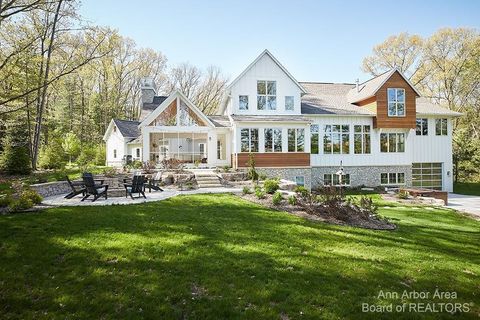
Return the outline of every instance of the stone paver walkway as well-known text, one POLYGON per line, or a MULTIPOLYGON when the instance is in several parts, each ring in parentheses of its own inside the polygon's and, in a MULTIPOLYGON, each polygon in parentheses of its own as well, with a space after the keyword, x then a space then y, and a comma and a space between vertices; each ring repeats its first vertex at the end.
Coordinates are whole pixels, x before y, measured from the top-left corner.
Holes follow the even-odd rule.
POLYGON ((99 206, 129 204, 136 204, 163 200, 180 195, 198 194, 219 193, 241 193, 243 189, 237 188, 205 188, 201 189, 198 189, 186 191, 180 191, 171 189, 167 189, 163 192, 155 191, 157 192, 146 193, 147 199, 141 198, 137 198, 133 200, 131 198, 119 197, 111 197, 106 200, 101 198, 94 202, 88 199, 82 202, 81 201, 81 195, 78 196, 72 199, 65 199, 63 195, 52 196, 44 199, 43 204, 50 206, 99 206))

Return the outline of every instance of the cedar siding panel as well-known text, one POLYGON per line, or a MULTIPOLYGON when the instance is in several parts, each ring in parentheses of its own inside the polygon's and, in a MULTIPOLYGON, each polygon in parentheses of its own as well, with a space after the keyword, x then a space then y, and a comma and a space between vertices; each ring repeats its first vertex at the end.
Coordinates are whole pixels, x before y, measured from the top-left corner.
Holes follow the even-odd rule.
MULTIPOLYGON (((310 167, 310 153, 279 153, 253 153, 256 167, 310 167)), ((237 153, 238 162, 237 163, 239 168, 248 167, 249 153, 237 153)))
POLYGON ((398 72, 395 72, 383 85, 376 93, 377 110, 377 114, 374 120, 374 128, 416 128, 416 100, 417 94, 413 89, 403 78, 398 72), (388 117, 387 98, 387 88, 401 88, 405 89, 406 100, 405 101, 405 110, 406 112, 404 117, 388 117))

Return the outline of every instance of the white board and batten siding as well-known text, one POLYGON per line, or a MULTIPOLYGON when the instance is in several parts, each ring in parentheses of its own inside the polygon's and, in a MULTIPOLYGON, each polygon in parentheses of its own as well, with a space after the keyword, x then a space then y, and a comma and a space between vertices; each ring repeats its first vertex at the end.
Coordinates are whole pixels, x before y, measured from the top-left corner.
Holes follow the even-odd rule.
POLYGON ((229 114, 246 115, 299 115, 301 112, 301 90, 296 84, 276 63, 268 54, 264 54, 247 72, 233 84, 230 89, 230 100, 227 109, 229 114), (276 110, 257 110, 257 81, 276 81, 276 96, 277 103, 276 110), (239 110, 239 96, 244 95, 248 96, 248 110, 239 110), (294 96, 294 110, 285 110, 285 96, 294 96))
POLYGON ((124 137, 120 133, 118 129, 115 131, 112 129, 108 135, 106 142, 106 165, 111 166, 122 166, 122 159, 125 154, 127 150, 127 145, 124 137), (115 151, 116 149, 116 156, 114 155, 115 151))

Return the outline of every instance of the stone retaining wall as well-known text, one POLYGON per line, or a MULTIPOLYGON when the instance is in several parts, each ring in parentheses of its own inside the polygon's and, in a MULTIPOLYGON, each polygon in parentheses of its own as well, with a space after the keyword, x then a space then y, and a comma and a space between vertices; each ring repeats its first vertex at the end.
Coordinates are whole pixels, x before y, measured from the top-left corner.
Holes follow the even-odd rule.
POLYGON ((53 182, 37 184, 30 185, 30 188, 34 190, 43 197, 47 197, 70 193, 71 189, 67 181, 56 181, 58 182, 53 182))

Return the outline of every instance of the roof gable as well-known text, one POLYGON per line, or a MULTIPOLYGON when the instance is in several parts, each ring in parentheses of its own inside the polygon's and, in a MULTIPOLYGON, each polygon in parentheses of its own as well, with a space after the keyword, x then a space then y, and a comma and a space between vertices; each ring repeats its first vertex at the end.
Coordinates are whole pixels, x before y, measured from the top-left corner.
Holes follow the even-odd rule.
POLYGON ((420 98, 421 95, 417 89, 413 85, 405 76, 405 75, 396 68, 395 68, 378 76, 366 81, 358 86, 358 92, 356 86, 349 91, 347 95, 347 98, 350 103, 356 103, 363 100, 373 97, 378 91, 393 75, 393 74, 398 73, 420 98))
POLYGON ((106 141, 114 126, 117 128, 120 135, 124 137, 125 138, 135 138, 139 136, 140 136, 140 131, 138 129, 139 121, 133 121, 116 119, 112 119, 109 124, 103 138, 106 141))
POLYGON ((145 127, 143 126, 148 126, 163 112, 167 109, 174 100, 178 98, 184 102, 194 113, 197 116, 206 123, 209 127, 214 127, 214 125, 207 116, 196 107, 183 93, 178 90, 173 91, 166 99, 164 99, 160 105, 144 119, 138 124, 138 128, 145 127))
POLYGON ((227 88, 229 89, 243 77, 248 71, 252 69, 255 64, 259 62, 264 56, 268 56, 295 84, 301 91, 302 93, 306 93, 305 89, 302 86, 278 60, 266 49, 246 68, 246 69, 229 84, 227 88))

